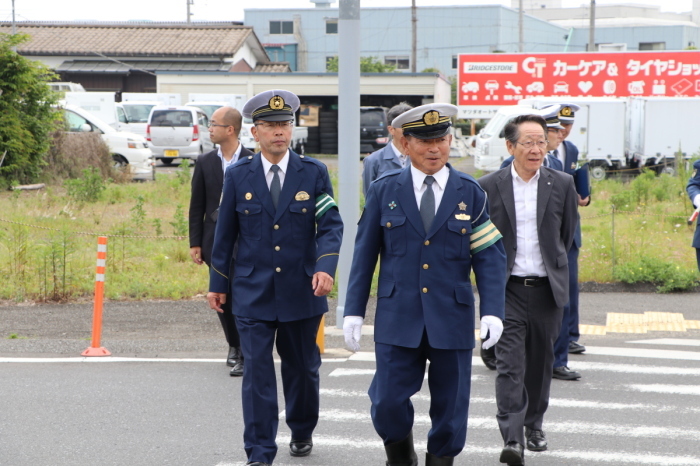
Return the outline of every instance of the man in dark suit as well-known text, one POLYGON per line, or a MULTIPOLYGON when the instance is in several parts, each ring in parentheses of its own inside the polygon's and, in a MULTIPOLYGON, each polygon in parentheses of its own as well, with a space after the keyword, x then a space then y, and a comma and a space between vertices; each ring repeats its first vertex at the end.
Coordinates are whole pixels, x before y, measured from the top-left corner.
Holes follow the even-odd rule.
MULTIPOLYGON (((555 357, 553 377, 562 380, 578 380, 582 375, 578 372, 568 368, 568 354, 579 354, 585 352, 585 346, 577 342, 580 336, 579 329, 579 300, 578 263, 579 251, 582 245, 582 239, 580 221, 580 217, 578 217, 574 240, 568 252, 569 274, 569 301, 565 307, 563 313, 562 328, 555 344, 555 357)), ((563 128, 561 132, 562 142, 554 153, 564 165, 564 172, 574 176, 578 166, 578 148, 571 142, 566 140, 572 129, 576 112, 580 110, 580 106, 570 103, 561 103, 559 113, 559 119, 563 128)), ((583 198, 578 195, 578 207, 584 207, 590 205, 590 195, 583 198)))
POLYGON ((383 441, 389 466, 416 466, 418 462, 414 449, 412 431, 414 412, 410 397, 420 390, 429 359, 428 382, 431 394, 430 414, 432 427, 428 435, 426 466, 451 466, 466 442, 475 313, 470 272, 474 270, 480 295, 481 335, 492 334, 485 346, 494 345, 501 333, 504 308, 506 259, 499 233, 489 218, 486 195, 473 178, 447 165, 450 148, 450 117, 458 112, 451 104, 430 104, 408 110, 391 123, 404 131, 403 152, 410 156, 411 164, 407 168, 387 173, 370 186, 365 207, 359 223, 344 314, 344 332, 346 343, 351 350, 357 351, 377 257, 381 258, 374 332, 376 360, 376 372, 369 391, 373 424, 383 441))
MULTIPOLYGON (((696 208, 700 208, 700 160, 694 162, 693 168, 694 168, 686 189, 691 201, 696 208)), ((697 261, 699 270, 700 270, 700 216, 697 221, 697 224, 692 245, 696 250, 697 261)))
MULTIPOLYGON (((563 171, 562 163, 552 152, 556 149, 561 141, 561 136, 560 131, 563 129, 558 118, 558 113, 561 106, 555 105, 543 109, 537 113, 544 118, 547 126, 547 153, 544 158, 542 166, 554 169, 554 170, 563 171)), ((480 349, 480 356, 485 366, 491 370, 497 370, 496 355, 496 349, 494 345, 493 347, 486 349, 480 349)), ((501 164, 500 168, 508 167, 513 162, 514 157, 510 156, 501 164)))
POLYGON ((508 122, 505 128, 506 145, 514 160, 510 166, 483 177, 478 181, 488 194, 491 219, 502 234, 507 257, 507 277, 504 331, 496 347, 498 375, 496 381, 497 420, 505 444, 499 461, 512 465, 524 465, 524 446, 533 451, 547 450, 547 441, 542 426, 544 414, 548 406, 554 356, 553 345, 561 327, 563 307, 568 301, 568 276, 567 253, 573 239, 576 222, 577 196, 572 176, 541 166, 547 147, 545 119, 538 115, 521 115, 508 122))
POLYGON ((372 153, 363 160, 363 171, 362 175, 363 187, 363 191, 366 198, 369 186, 372 182, 385 173, 392 170, 401 169, 408 165, 410 161, 406 155, 402 153, 401 143, 403 138, 401 128, 394 127, 392 123, 396 117, 413 108, 404 101, 392 107, 387 113, 388 129, 391 136, 391 141, 383 148, 372 153))
POLYGON ((245 104, 242 115, 254 121, 252 132, 262 151, 243 158, 226 171, 223 193, 215 234, 208 299, 211 307, 220 311, 229 291, 245 361, 242 389, 244 428, 244 443, 249 465, 271 465, 277 453, 276 437, 278 425, 277 387, 273 356, 274 344, 281 359, 281 371, 287 423, 291 431, 289 451, 292 456, 308 456, 313 446, 312 435, 319 418, 319 371, 321 360, 316 338, 322 316, 328 309, 326 296, 332 289, 344 225, 332 196, 333 192, 326 166, 317 160, 294 153, 288 148, 292 136, 294 115, 299 106, 299 98, 287 90, 270 90, 256 95, 245 104))
MULTIPOLYGON (((239 111, 231 107, 223 107, 213 112, 209 127, 210 136, 213 143, 218 144, 219 148, 198 157, 193 174, 189 216, 190 256, 197 265, 211 264, 212 248, 219 204, 223 187, 224 173, 226 169, 240 158, 253 154, 240 144, 238 138, 243 121, 239 111)), ((239 337, 231 307, 231 301, 229 299, 218 314, 229 346, 227 365, 231 367, 230 376, 243 376, 244 359, 241 352, 239 337)))

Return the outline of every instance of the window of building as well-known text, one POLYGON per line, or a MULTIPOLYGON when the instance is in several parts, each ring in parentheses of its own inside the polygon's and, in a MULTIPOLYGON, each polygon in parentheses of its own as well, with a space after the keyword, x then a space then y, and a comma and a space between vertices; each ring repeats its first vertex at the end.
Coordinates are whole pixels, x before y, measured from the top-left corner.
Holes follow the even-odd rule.
POLYGON ((453 55, 452 58, 452 69, 457 69, 458 67, 458 57, 457 55, 453 55))
POLYGON ((640 51, 647 50, 666 50, 665 42, 648 42, 646 43, 639 43, 639 49, 640 51))
POLYGON ((293 21, 270 21, 270 34, 294 34, 293 21))
POLYGON ((410 69, 410 61, 408 56, 384 56, 385 64, 390 65, 394 65, 398 69, 410 69))
POLYGON ((338 20, 336 19, 330 19, 326 20, 326 34, 338 34, 338 20))

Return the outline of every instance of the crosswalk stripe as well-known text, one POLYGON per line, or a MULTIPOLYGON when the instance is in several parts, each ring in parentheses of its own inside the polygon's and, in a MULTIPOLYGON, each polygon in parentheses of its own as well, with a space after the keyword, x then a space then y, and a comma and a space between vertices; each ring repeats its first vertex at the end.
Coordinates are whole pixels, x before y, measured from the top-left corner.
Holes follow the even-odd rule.
POLYGON ((671 346, 700 346, 700 340, 692 339, 680 339, 662 338, 660 339, 638 340, 625 342, 627 343, 636 344, 668 345, 671 346))
POLYGON ((683 375, 700 376, 700 368, 673 367, 669 366, 651 366, 628 364, 616 364, 592 362, 579 362, 578 358, 574 361, 572 357, 569 361, 569 366, 575 370, 582 370, 601 371, 621 373, 652 374, 650 375, 683 375))
POLYGON ((630 389, 642 392, 653 393, 678 394, 685 395, 691 395, 700 396, 700 386, 694 385, 675 385, 653 384, 648 385, 636 384, 630 384, 626 386, 630 388, 630 389))
POLYGON ((635 348, 613 347, 586 347, 586 354, 591 355, 601 355, 640 358, 689 360, 693 360, 700 361, 700 352, 669 350, 635 348))

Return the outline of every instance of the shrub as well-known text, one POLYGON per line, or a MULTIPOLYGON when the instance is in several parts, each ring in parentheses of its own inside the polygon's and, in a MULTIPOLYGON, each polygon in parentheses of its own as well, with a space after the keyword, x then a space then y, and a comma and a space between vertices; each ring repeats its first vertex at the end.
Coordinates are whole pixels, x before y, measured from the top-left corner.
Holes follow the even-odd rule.
POLYGON ((68 196, 75 201, 79 203, 87 202, 89 203, 96 202, 100 199, 103 192, 106 188, 105 182, 96 168, 88 168, 83 170, 83 177, 76 179, 66 180, 63 185, 66 187, 68 196))
POLYGON ((42 173, 43 180, 48 183, 59 184, 66 179, 80 178, 86 168, 93 168, 97 170, 102 178, 123 181, 125 176, 113 168, 113 163, 108 146, 97 133, 69 133, 62 131, 55 131, 52 135, 52 144, 46 158, 47 164, 42 173))
POLYGON ((655 284, 659 292, 667 292, 683 290, 688 290, 696 285, 697 281, 695 272, 681 267, 669 261, 665 261, 661 259, 651 256, 640 256, 617 266, 613 277, 625 283, 641 283, 645 282, 655 284))

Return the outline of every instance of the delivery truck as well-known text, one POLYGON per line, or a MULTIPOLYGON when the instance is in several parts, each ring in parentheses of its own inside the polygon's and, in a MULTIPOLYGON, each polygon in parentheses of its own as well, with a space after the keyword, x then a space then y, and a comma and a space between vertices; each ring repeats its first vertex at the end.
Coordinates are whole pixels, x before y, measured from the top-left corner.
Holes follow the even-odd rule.
POLYGON ((687 160, 696 156, 700 153, 700 132, 695 118, 700 114, 700 98, 652 97, 635 97, 630 99, 628 111, 629 127, 629 143, 628 150, 630 155, 641 161, 642 166, 653 169, 659 173, 675 174, 676 170, 675 162, 677 153, 681 155, 683 159, 687 160))

